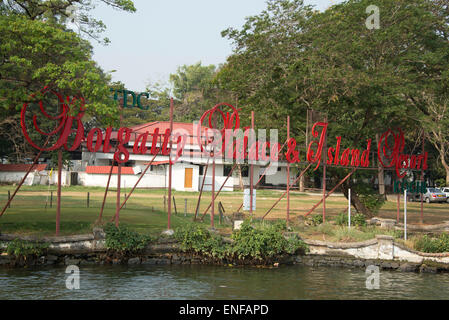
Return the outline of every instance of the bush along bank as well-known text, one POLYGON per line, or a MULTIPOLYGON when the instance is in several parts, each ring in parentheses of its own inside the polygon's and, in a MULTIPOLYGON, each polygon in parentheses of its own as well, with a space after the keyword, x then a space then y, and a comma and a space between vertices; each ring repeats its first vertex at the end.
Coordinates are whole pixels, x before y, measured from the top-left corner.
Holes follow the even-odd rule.
POLYGON ((64 250, 55 250, 53 245, 49 248, 47 244, 34 244, 22 241, 20 248, 34 248, 34 251, 19 249, 22 256, 22 262, 18 264, 12 263, 12 248, 19 246, 16 240, 4 244, 0 252, 0 265, 18 266, 23 265, 72 265, 107 264, 198 264, 237 265, 267 265, 293 263, 298 255, 304 255, 308 250, 307 244, 295 234, 288 234, 285 222, 261 224, 255 224, 250 221, 245 221, 242 225, 240 230, 233 232, 231 238, 224 238, 215 232, 210 231, 202 226, 192 223, 176 229, 173 237, 162 237, 158 239, 137 233, 124 226, 117 228, 112 224, 105 225, 103 235, 102 246, 90 247, 80 247, 79 243, 61 243, 64 250), (5 250, 6 246, 11 249, 5 250))
POLYGON ((183 252, 192 254, 199 257, 206 257, 218 263, 244 265, 248 264, 257 265, 269 265, 285 260, 294 255, 304 255, 308 250, 307 244, 299 238, 296 234, 290 235, 285 234, 287 230, 286 225, 283 221, 265 225, 253 225, 249 219, 242 224, 240 229, 234 232, 229 240, 225 241, 221 236, 210 232, 203 227, 193 224, 175 230, 174 237, 180 245, 183 252))
POLYGON ((175 230, 174 237, 161 236, 158 240, 134 232, 123 226, 117 228, 110 224, 101 229, 95 228, 92 234, 52 238, 37 239, 25 236, 19 239, 14 235, 0 235, 0 262, 0 266, 45 265, 67 265, 114 264, 148 264, 165 265, 182 264, 255 265, 275 266, 279 264, 299 264, 312 266, 359 267, 363 268, 370 265, 377 265, 383 269, 403 271, 428 272, 449 272, 449 253, 447 249, 447 236, 436 238, 423 237, 421 251, 415 251, 393 237, 386 235, 376 235, 371 239, 360 242, 331 242, 307 239, 302 240, 297 234, 287 232, 284 222, 275 223, 251 221, 246 221, 229 239, 196 224, 189 224, 175 230), (422 251, 436 251, 427 253, 422 251), (439 251, 446 253, 435 253, 439 251))

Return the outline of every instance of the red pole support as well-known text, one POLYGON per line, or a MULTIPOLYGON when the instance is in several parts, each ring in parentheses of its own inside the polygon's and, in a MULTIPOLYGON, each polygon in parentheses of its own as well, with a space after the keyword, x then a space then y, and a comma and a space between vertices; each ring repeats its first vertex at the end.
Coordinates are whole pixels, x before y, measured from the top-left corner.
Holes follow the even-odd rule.
MULTIPOLYGON (((289 225, 289 221, 290 205, 290 165, 288 161, 287 164, 287 207, 286 218, 287 226, 289 225)), ((287 116, 287 141, 291 140, 290 139, 290 116, 287 116)))
POLYGON ((214 151, 212 151, 213 155, 213 159, 212 178, 212 193, 211 212, 211 227, 213 230, 214 226, 214 222, 215 198, 215 171, 216 167, 215 162, 215 155, 214 151))
POLYGON ((168 196, 168 218, 167 229, 170 230, 171 228, 171 205, 172 189, 171 191, 172 185, 172 164, 171 160, 172 142, 173 122, 173 117, 174 101, 172 97, 170 100, 170 142, 169 163, 169 175, 168 196))
MULTIPOLYGON (((266 174, 268 170, 271 166, 272 162, 270 162, 270 163, 264 171, 263 173, 256 184, 255 183, 255 188, 257 188, 257 187, 262 180, 263 178, 266 174)), ((279 155, 280 154, 287 143, 287 140, 283 145, 279 151, 279 155)), ((242 202, 237 211, 238 212, 242 209, 243 205, 243 203, 242 202)))
MULTIPOLYGON (((254 169, 253 160, 248 160, 252 162, 250 162, 250 215, 253 216, 253 189, 254 169)), ((254 134, 255 136, 254 127, 254 111, 251 111, 251 130, 252 128, 251 134, 254 134)))
POLYGON ((117 184, 117 192, 116 205, 115 224, 117 228, 119 225, 119 221, 120 205, 121 201, 120 197, 121 185, 121 165, 122 164, 118 163, 118 167, 117 184))
MULTIPOLYGON (((275 203, 266 213, 262 218, 262 221, 272 210, 281 200, 286 194, 288 192, 284 192, 281 196, 275 203)), ((297 183, 297 182, 305 173, 310 167, 312 164, 313 163, 309 163, 308 165, 300 174, 292 184, 293 185, 297 183)))
POLYGON ((112 159, 112 163, 109 174, 108 179, 107 185, 105 191, 104 197, 101 208, 98 221, 101 222, 105 204, 109 188, 111 178, 113 170, 114 164, 114 159, 112 159))
POLYGON ((206 167, 203 173, 203 179, 202 184, 200 189, 200 193, 198 199, 196 208, 195 213, 194 219, 192 220, 196 221, 199 209, 201 199, 205 182, 205 180, 207 173, 208 170, 210 157, 209 156, 207 162, 206 167))
POLYGON ((400 215, 400 193, 398 193, 397 198, 397 223, 399 223, 400 215))
MULTIPOLYGON (((230 172, 224 182, 215 196, 214 200, 215 198, 215 201, 224 187, 226 183, 230 177, 232 175, 233 171, 237 165, 237 163, 231 168, 230 172)), ((205 215, 206 215, 209 209, 211 208, 212 204, 213 203, 210 203, 207 208, 204 212, 201 218, 201 220, 203 220, 205 215)))
MULTIPOLYGON (((15 196, 25 181, 31 171, 38 161, 43 151, 41 149, 34 159, 32 164, 26 173, 10 198, 6 204, 3 208, 0 214, 0 218, 4 213, 9 206, 10 208, 10 205, 15 196)), ((44 144, 43 148, 45 148, 49 141, 51 136, 49 136, 44 144)))
MULTIPOLYGON (((421 211, 421 224, 423 224, 423 193, 421 192, 421 211)), ((425 144, 425 137, 424 132, 423 130, 422 145, 422 152, 423 156, 425 152, 424 148, 425 144)), ((423 184, 424 182, 424 173, 423 166, 421 166, 421 180, 423 184)))
MULTIPOLYGON (((343 183, 355 172, 357 168, 353 168, 353 170, 343 179, 330 191, 327 194, 324 199, 328 197, 343 183)), ((304 216, 305 217, 312 213, 323 201, 323 199, 321 199, 312 209, 307 212, 304 216)))
POLYGON ((57 197, 57 201, 56 222, 56 236, 60 235, 59 234, 60 228, 60 220, 61 200, 61 193, 62 173, 62 150, 61 147, 58 151, 58 178, 57 197))
POLYGON ((143 171, 141 175, 130 192, 126 197, 125 195, 125 199, 120 208, 121 209, 125 206, 128 200, 131 196, 134 191, 140 182, 142 178, 143 178, 147 171, 150 167, 151 165, 154 161, 157 155, 157 153, 148 164, 144 171, 143 171))
MULTIPOLYGON (((325 222, 326 218, 326 173, 326 163, 327 161, 326 152, 323 152, 322 154, 323 168, 323 223, 325 222)), ((324 139, 324 150, 328 149, 327 148, 327 130, 324 139)), ((327 115, 325 118, 325 122, 327 123, 327 115)))

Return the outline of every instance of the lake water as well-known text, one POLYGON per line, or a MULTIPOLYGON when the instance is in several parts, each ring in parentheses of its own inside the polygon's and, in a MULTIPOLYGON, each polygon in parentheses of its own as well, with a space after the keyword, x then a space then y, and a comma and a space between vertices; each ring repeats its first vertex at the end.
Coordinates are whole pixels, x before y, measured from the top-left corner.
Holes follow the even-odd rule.
POLYGON ((87 299, 91 300, 126 299, 187 299, 191 300, 204 299, 223 299, 227 300, 244 299, 284 300, 301 299, 449 299, 449 274, 423 274, 380 271, 380 290, 366 290, 366 277, 364 269, 333 268, 325 267, 287 266, 271 269, 250 267, 186 266, 80 266, 80 289, 72 291, 66 288, 66 280, 69 275, 65 273, 65 268, 0 269, 0 300, 9 299, 87 299))

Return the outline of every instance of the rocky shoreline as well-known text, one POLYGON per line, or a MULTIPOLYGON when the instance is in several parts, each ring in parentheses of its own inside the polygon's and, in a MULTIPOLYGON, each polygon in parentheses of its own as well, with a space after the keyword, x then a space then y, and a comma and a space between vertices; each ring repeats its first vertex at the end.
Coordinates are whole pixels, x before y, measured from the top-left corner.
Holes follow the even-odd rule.
MULTIPOLYGON (((38 257, 18 257, 11 256, 4 252, 0 256, 0 267, 48 266, 89 265, 179 265, 183 264, 196 265, 201 264, 226 265, 261 265, 268 266, 291 265, 296 264, 317 267, 325 266, 330 267, 363 268, 374 265, 383 270, 394 270, 404 272, 415 272, 430 273, 449 272, 449 253, 435 254, 430 254, 413 251, 395 242, 393 238, 388 236, 378 236, 374 239, 357 243, 330 243, 321 241, 305 240, 309 248, 309 253, 301 255, 284 255, 265 261, 232 261, 216 259, 182 251, 174 239, 159 239, 157 243, 149 244, 147 248, 138 254, 129 256, 118 256, 105 248, 104 234, 96 230, 93 234, 65 237, 36 239, 31 237, 23 237, 19 239, 29 241, 44 242, 49 244, 46 254, 38 257)), ((4 244, 17 238, 13 235, 0 235, 0 241, 4 244)))

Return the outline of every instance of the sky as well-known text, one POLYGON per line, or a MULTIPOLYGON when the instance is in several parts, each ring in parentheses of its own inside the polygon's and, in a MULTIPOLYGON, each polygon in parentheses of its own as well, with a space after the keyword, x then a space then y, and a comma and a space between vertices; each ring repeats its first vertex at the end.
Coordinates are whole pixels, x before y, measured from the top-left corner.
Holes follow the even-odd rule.
MULTIPOLYGON (((119 11, 105 5, 100 5, 91 13, 95 17, 103 21, 108 28, 102 36, 110 38, 111 43, 106 46, 91 41, 94 47, 94 60, 107 72, 115 70, 112 74, 113 81, 122 81, 128 89, 137 92, 144 92, 149 83, 161 82, 168 84, 169 75, 176 72, 178 66, 194 64, 200 62, 204 65, 218 65, 225 62, 227 57, 232 53, 232 42, 220 36, 222 31, 230 27, 240 29, 245 21, 245 17, 256 15, 266 9, 266 0, 133 0, 138 12, 130 13, 119 11)), ((318 10, 324 10, 330 6, 342 1, 336 0, 305 0, 306 4, 314 5, 318 10)))

